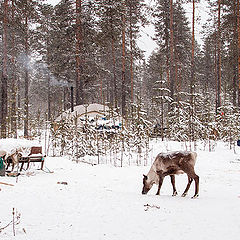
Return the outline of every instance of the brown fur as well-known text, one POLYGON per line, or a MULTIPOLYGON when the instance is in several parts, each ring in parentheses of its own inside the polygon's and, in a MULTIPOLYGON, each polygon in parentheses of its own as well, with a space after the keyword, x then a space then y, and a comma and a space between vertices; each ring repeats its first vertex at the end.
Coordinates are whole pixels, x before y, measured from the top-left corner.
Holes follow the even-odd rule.
POLYGON ((17 150, 16 152, 12 153, 12 154, 7 156, 6 159, 7 166, 6 168, 7 170, 12 163, 12 172, 14 169, 15 165, 17 165, 19 163, 20 153, 19 154, 17 150))
POLYGON ((177 152, 162 153, 158 154, 147 176, 144 175, 143 181, 143 185, 142 194, 146 194, 151 188, 154 184, 158 184, 158 188, 157 195, 159 195, 160 191, 163 181, 164 177, 170 175, 173 188, 173 196, 177 195, 175 184, 175 174, 187 173, 188 177, 188 183, 186 188, 182 196, 186 196, 191 184, 194 179, 195 183, 195 193, 193 197, 194 198, 198 197, 199 189, 199 176, 195 172, 194 168, 196 160, 197 154, 193 152, 183 151, 175 151, 177 152))

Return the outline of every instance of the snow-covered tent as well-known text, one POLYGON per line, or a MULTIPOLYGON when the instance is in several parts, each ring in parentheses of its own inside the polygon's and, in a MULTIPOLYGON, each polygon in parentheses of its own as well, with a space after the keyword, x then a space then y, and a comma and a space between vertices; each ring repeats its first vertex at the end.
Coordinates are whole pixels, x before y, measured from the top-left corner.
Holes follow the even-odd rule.
POLYGON ((109 107, 101 104, 93 103, 95 104, 83 105, 79 105, 74 107, 73 112, 69 109, 61 114, 56 120, 57 121, 59 121, 70 118, 85 118, 87 114, 87 117, 99 118, 104 117, 108 112, 109 114, 109 107))
POLYGON ((96 122, 97 120, 97 125, 100 126, 121 126, 123 119, 120 115, 113 111, 108 107, 108 106, 100 104, 95 103, 91 104, 87 104, 75 106, 73 110, 69 109, 61 114, 61 115, 57 117, 55 121, 57 122, 68 119, 75 119, 77 120, 77 124, 81 124, 80 125, 84 123, 86 119, 91 122, 96 122))

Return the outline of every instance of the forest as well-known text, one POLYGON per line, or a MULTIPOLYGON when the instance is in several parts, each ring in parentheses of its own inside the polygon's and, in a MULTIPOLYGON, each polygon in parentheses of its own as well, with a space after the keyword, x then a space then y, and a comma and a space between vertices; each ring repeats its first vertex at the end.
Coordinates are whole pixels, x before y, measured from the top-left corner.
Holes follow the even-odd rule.
POLYGON ((178 141, 221 140, 234 144, 239 135, 240 77, 240 29, 239 0, 208 0, 209 19, 203 26, 203 47, 197 42, 195 29, 197 24, 202 24, 194 14, 200 0, 152 0, 150 5, 143 0, 61 0, 55 7, 42 0, 0 0, 0 47, 1 69, 0 106, 1 138, 18 137, 21 131, 25 138, 35 137, 47 124, 51 125, 62 112, 76 105, 98 103, 106 105, 125 119, 125 126, 148 137, 156 136, 178 141), (154 40, 158 46, 146 61, 144 53, 137 45, 137 41, 141 34, 141 29, 153 23, 155 30, 154 40), (182 5, 191 2, 191 25, 182 5))

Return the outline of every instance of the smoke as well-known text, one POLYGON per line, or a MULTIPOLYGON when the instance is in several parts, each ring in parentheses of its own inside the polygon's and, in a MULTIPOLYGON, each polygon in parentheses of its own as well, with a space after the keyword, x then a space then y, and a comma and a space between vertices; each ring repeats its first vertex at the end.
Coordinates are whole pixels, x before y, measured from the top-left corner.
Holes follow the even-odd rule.
POLYGON ((17 56, 16 60, 19 65, 23 66, 24 70, 26 70, 31 71, 33 67, 32 64, 33 66, 33 61, 32 63, 31 58, 30 56, 25 54, 26 53, 21 53, 17 56))
POLYGON ((60 78, 55 76, 54 75, 50 70, 49 65, 44 62, 42 62, 40 57, 36 57, 34 58, 29 55, 24 54, 26 53, 20 53, 16 59, 18 65, 20 65, 23 70, 28 70, 34 79, 41 77, 39 78, 48 79, 46 78, 50 77, 50 86, 57 87, 69 87, 69 89, 74 84, 68 81, 63 77, 60 78))
POLYGON ((56 77, 52 76, 51 79, 51 83, 50 81, 51 86, 67 87, 71 88, 70 87, 74 84, 68 82, 67 80, 61 79, 57 79, 56 77))

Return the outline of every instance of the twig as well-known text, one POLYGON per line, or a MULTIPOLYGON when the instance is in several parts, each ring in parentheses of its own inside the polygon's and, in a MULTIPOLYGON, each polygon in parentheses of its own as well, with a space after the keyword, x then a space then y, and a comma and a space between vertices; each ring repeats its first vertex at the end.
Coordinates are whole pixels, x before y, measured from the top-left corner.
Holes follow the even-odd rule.
POLYGON ((82 160, 73 160, 77 163, 81 162, 80 163, 88 164, 92 166, 96 166, 98 164, 92 163, 90 163, 86 161, 82 160))
POLYGON ((13 233, 15 237, 15 209, 13 207, 13 213, 12 211, 13 218, 12 223, 13 221, 13 233))
POLYGON ((45 168, 49 171, 47 171, 43 169, 42 170, 43 172, 48 173, 53 173, 55 172, 48 169, 45 165, 45 168))
POLYGON ((5 226, 0 228, 0 234, 2 231, 3 230, 5 229, 12 224, 12 221, 11 221, 5 226))
POLYGON ((151 208, 161 209, 160 208, 160 206, 154 205, 145 204, 144 207, 146 208, 143 210, 147 211, 151 208))
POLYGON ((69 185, 68 184, 67 182, 57 182, 57 184, 69 185))
POLYGON ((18 183, 18 179, 19 173, 18 175, 19 171, 19 162, 18 160, 17 168, 17 172, 16 183, 18 183))
POLYGON ((19 212, 19 215, 16 211, 16 218, 15 215, 15 210, 13 207, 13 213, 12 211, 13 218, 8 224, 3 227, 0 227, 0 233, 5 229, 12 225, 13 225, 13 233, 15 237, 15 225, 18 225, 20 223, 20 219, 21 215, 19 212))
POLYGON ((4 185, 13 186, 15 185, 3 182, 0 182, 0 184, 4 185))

